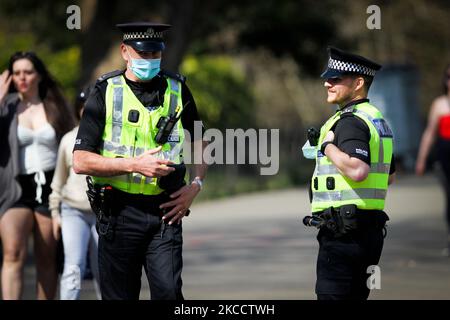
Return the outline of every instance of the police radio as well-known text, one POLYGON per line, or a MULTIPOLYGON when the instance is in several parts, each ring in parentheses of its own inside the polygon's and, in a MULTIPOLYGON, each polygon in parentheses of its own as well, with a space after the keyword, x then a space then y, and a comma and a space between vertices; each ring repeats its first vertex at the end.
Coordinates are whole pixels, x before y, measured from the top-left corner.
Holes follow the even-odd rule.
POLYGON ((311 146, 317 146, 319 137, 320 137, 320 131, 313 127, 310 127, 307 131, 307 135, 308 141, 309 141, 311 146))
POLYGON ((164 117, 164 116, 160 117, 156 126, 157 126, 158 130, 157 134, 155 138, 156 143, 162 145, 166 143, 174 127, 177 122, 181 117, 181 115, 185 109, 185 108, 189 102, 189 100, 183 107, 178 117, 176 115, 179 109, 179 105, 169 116, 164 117))
POLYGON ((178 119, 175 115, 171 115, 167 117, 162 117, 158 120, 157 127, 159 129, 156 136, 155 140, 158 144, 162 145, 167 142, 170 135, 173 130, 174 127, 179 118, 178 119))

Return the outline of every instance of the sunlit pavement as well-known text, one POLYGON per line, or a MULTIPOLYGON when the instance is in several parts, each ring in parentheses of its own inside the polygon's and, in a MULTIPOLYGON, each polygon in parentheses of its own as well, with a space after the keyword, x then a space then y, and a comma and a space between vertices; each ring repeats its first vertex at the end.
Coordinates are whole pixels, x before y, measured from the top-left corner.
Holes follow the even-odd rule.
MULTIPOLYGON (((203 203, 193 206, 191 215, 184 220, 184 250, 183 291, 186 299, 314 299, 315 265, 318 246, 315 238, 317 229, 304 227, 300 221, 309 209, 307 190, 303 188, 274 192, 260 193, 203 203)), ((450 259, 444 253, 447 237, 443 214, 444 206, 443 192, 435 176, 420 178, 407 176, 400 178, 389 190, 386 210, 391 219, 380 265, 381 271, 381 289, 372 291, 370 299, 450 299, 450 259)), ((35 274, 31 256, 26 271, 25 298, 34 300, 35 274)), ((82 299, 95 299, 92 281, 83 281, 82 299)), ((149 293, 147 280, 143 275, 141 299, 149 299, 149 293)))

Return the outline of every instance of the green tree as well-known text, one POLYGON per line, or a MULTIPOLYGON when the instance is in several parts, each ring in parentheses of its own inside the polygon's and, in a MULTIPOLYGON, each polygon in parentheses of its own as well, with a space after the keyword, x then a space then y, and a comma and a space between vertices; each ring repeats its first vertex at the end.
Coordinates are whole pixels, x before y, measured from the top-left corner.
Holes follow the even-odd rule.
POLYGON ((199 111, 207 121, 206 126, 220 129, 240 127, 253 127, 255 118, 254 111, 254 99, 252 95, 250 86, 245 82, 245 78, 242 72, 233 64, 233 60, 227 56, 219 56, 188 56, 182 64, 181 69, 182 73, 187 76, 189 86, 195 98, 199 111))

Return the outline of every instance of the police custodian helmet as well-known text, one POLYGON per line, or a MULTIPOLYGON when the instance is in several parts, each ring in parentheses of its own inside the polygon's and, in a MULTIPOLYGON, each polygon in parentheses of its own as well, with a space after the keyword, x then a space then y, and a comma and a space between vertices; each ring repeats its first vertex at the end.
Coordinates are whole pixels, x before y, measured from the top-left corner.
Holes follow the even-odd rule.
POLYGON ((171 25, 165 24, 154 23, 146 22, 134 22, 130 23, 124 23, 115 25, 123 32, 123 43, 129 45, 137 51, 162 51, 165 47, 163 39, 163 32, 171 27, 171 25))
POLYGON ((334 47, 328 47, 329 58, 327 68, 320 76, 325 79, 336 78, 342 77, 347 74, 353 74, 362 75, 370 77, 373 77, 377 71, 381 68, 381 65, 366 58, 355 54, 349 53, 334 47))

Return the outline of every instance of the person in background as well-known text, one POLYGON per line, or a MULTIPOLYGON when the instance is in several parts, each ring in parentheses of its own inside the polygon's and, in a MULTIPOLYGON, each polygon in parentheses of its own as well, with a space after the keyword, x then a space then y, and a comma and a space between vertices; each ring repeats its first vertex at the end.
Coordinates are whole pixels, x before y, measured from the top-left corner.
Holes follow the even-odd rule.
POLYGON ((423 175, 425 171, 427 158, 431 148, 435 141, 438 155, 437 157, 444 174, 444 183, 446 198, 446 208, 447 230, 448 234, 447 239, 447 245, 446 252, 450 257, 450 169, 450 90, 450 64, 448 64, 444 72, 442 83, 443 85, 443 94, 435 99, 431 106, 428 118, 428 123, 422 137, 417 158, 416 167, 416 175, 423 175))
MULTIPOLYGON (((76 175, 72 167, 72 151, 78 130, 78 125, 63 137, 60 144, 55 172, 51 185, 52 191, 49 201, 53 224, 54 238, 59 239, 62 230, 62 237, 64 248, 64 267, 60 284, 60 300, 76 300, 80 298, 81 281, 86 273, 87 265, 87 255, 88 251, 97 297, 100 298, 100 293, 98 285, 98 265, 97 261, 98 243, 98 235, 95 227, 96 219, 95 215, 92 211, 86 193, 86 175, 76 175)), ((75 107, 76 117, 79 122, 83 111, 85 102, 91 89, 88 87, 79 93, 76 100, 75 107)))
POLYGON ((52 222, 48 205, 48 197, 51 192, 50 185, 56 163, 57 149, 62 136, 72 128, 74 122, 68 107, 59 87, 43 63, 34 52, 16 52, 10 59, 8 70, 4 71, 0 77, 0 147, 1 151, 0 156, 0 233, 2 241, 3 259, 1 278, 3 299, 20 299, 23 291, 23 269, 27 254, 27 239, 33 231, 35 260, 37 273, 37 299, 54 299, 57 285, 56 258, 56 242, 52 230, 52 222))

